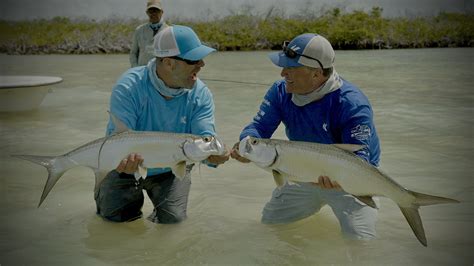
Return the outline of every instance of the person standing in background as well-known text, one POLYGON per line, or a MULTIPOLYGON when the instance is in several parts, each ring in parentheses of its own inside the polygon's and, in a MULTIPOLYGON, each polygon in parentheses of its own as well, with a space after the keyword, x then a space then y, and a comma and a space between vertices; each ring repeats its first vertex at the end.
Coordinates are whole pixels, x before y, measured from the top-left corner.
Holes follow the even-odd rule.
POLYGON ((149 22, 141 25, 136 28, 133 37, 129 60, 130 60, 131 67, 146 65, 150 59, 154 58, 153 49, 153 44, 154 36, 161 30, 167 27, 168 25, 162 21, 163 13, 163 9, 160 0, 148 0, 146 6, 146 13, 149 18, 149 22))

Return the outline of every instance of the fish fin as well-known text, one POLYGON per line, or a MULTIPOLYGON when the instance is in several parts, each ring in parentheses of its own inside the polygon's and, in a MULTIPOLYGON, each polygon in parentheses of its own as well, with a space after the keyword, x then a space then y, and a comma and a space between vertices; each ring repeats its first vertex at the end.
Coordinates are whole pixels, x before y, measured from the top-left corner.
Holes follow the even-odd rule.
POLYGON ((285 179, 283 175, 279 172, 275 170, 272 170, 272 172, 274 179, 275 182, 278 187, 282 187, 285 183, 285 179))
POLYGON ((452 199, 414 192, 409 190, 407 191, 414 196, 415 196, 415 200, 412 205, 413 206, 407 207, 403 207, 399 206, 403 214, 407 220, 415 235, 421 243, 425 246, 427 246, 427 242, 422 222, 421 218, 418 211, 419 206, 424 206, 437 204, 450 203, 459 203, 459 201, 452 199))
POLYGON ((373 196, 358 196, 352 195, 356 198, 365 204, 375 209, 379 209, 378 208, 372 197, 373 196))
POLYGON ((186 162, 184 161, 179 162, 179 163, 172 167, 172 171, 175 176, 179 178, 178 179, 182 180, 186 174, 186 162))
POLYGON ((38 207, 40 206, 59 179, 66 171, 77 165, 68 159, 64 156, 46 156, 24 155, 12 155, 12 157, 23 159, 41 165, 47 169, 48 173, 48 177, 45 185, 39 202, 38 207))
POLYGON ((411 228, 412 228, 413 232, 422 245, 426 247, 427 246, 427 242, 422 222, 421 218, 418 211, 418 206, 414 205, 411 206, 413 207, 403 207, 399 206, 402 212, 411 228))
POLYGON ((355 152, 360 150, 366 147, 365 145, 351 144, 330 144, 341 149, 351 152, 355 152))
POLYGON ((100 185, 107 175, 109 173, 106 171, 104 171, 97 168, 93 168, 95 176, 95 183, 94 192, 98 192, 97 191, 100 185))
POLYGON ((114 129, 113 134, 116 134, 128 131, 130 131, 130 129, 120 120, 113 114, 109 111, 108 112, 113 123, 115 128, 114 129))
POLYGON ((144 179, 147 177, 147 168, 141 165, 140 166, 139 164, 138 169, 134 174, 136 179, 140 178, 140 177, 144 179))
POLYGON ((418 206, 424 206, 437 204, 454 203, 460 203, 458 200, 442 197, 425 194, 412 191, 408 192, 416 197, 414 204, 418 206))

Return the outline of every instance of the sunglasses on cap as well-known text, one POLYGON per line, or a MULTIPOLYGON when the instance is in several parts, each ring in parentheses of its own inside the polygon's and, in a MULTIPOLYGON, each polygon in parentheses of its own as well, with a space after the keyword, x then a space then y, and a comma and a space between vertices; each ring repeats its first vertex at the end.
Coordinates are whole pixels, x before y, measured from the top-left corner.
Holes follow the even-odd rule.
POLYGON ((284 41, 282 45, 283 47, 283 51, 285 55, 286 56, 292 59, 298 56, 300 56, 317 61, 322 70, 324 68, 322 64, 318 59, 302 54, 298 53, 292 49, 288 47, 288 46, 290 42, 288 41, 284 41))
POLYGON ((177 56, 172 56, 174 57, 169 57, 176 60, 182 61, 189 65, 195 65, 201 62, 201 60, 196 60, 196 61, 184 59, 185 58, 181 58, 177 56))

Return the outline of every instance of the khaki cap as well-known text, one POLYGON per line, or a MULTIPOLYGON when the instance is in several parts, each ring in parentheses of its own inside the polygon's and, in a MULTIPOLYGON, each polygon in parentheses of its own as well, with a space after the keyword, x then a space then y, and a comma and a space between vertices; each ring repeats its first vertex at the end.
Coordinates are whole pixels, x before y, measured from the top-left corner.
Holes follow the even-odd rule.
POLYGON ((147 8, 146 8, 147 10, 151 8, 157 8, 161 10, 163 10, 161 3, 161 1, 159 0, 148 0, 147 3, 147 8))

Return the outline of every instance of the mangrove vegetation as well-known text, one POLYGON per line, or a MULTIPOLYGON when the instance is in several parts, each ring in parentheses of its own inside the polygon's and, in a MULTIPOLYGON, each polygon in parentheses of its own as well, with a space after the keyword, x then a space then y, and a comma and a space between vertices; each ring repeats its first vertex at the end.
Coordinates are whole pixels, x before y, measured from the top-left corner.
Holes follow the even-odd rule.
MULTIPOLYGON (((335 49, 378 49, 444 47, 474 47, 474 14, 442 13, 434 17, 414 17, 384 18, 382 14, 383 10, 375 6, 370 12, 356 11, 344 13, 336 7, 317 17, 309 13, 303 13, 295 17, 285 17, 271 10, 265 14, 253 14, 249 12, 237 12, 228 16, 206 21, 182 21, 175 19, 167 23, 188 25, 196 31, 203 42, 221 51, 246 50, 280 49, 283 41, 291 39, 297 35, 308 32, 318 33, 326 37, 333 45, 335 49)), ((146 21, 135 19, 124 19, 114 18, 98 21, 87 19, 73 19, 62 17, 47 20, 43 19, 28 21, 0 21, 0 53, 15 54, 48 54, 53 53, 62 54, 128 53, 131 45, 131 40, 134 29, 146 21)))

